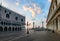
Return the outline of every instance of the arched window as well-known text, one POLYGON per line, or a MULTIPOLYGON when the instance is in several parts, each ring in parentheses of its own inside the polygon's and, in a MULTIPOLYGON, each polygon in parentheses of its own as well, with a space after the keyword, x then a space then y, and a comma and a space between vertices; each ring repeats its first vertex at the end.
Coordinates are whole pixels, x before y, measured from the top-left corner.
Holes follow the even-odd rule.
POLYGON ((1 10, 1 5, 0 7, 0 12, 1 10))
POLYGON ((0 23, 3 25, 3 22, 0 23))
POLYGON ((7 12, 5 9, 5 14, 7 12))
POLYGON ((21 19, 21 23, 23 20, 24 19, 21 19))
POLYGON ((11 12, 8 13, 11 14, 11 12))
POLYGON ((10 17, 9 14, 6 14, 6 18, 9 18, 10 17))
POLYGON ((15 17, 15 20, 18 20, 18 17, 15 17))

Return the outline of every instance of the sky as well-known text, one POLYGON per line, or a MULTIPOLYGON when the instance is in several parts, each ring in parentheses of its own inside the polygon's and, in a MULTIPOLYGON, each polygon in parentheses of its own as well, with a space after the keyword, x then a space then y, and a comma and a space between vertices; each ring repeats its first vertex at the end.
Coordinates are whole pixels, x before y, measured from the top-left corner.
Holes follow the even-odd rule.
POLYGON ((29 21, 27 22, 31 23, 31 25, 28 27, 32 28, 32 24, 34 22, 35 22, 35 26, 40 26, 41 28, 42 24, 42 20, 44 23, 44 27, 46 27, 46 21, 49 10, 50 6, 51 0, 0 0, 0 4, 1 2, 3 6, 16 12, 19 14, 20 14, 26 17, 26 22, 29 21))

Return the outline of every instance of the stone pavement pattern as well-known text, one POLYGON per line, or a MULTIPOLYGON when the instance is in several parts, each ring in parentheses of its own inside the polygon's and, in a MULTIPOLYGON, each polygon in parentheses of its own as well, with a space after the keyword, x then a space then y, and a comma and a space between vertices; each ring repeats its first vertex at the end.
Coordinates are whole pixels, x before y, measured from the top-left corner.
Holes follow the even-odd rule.
POLYGON ((28 34, 26 34, 26 31, 19 31, 11 32, 11 33, 9 32, 5 32, 5 35, 4 32, 2 33, 0 33, 0 41, 60 41, 60 34, 50 32, 44 31, 36 31, 30 30, 30 33, 28 34))
POLYGON ((34 33, 21 38, 14 40, 12 41, 60 41, 60 35, 55 33, 44 31, 35 31, 34 33))

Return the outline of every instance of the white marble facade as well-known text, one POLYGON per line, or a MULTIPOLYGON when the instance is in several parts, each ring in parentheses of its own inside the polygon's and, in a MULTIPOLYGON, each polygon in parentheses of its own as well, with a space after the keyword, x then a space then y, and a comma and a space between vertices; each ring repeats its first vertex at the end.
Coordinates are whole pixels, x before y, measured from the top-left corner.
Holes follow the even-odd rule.
POLYGON ((47 20, 47 28, 51 30, 53 30, 57 32, 60 32, 60 0, 52 0, 51 4, 48 15, 47 20))
POLYGON ((24 28, 25 28, 25 16, 23 16, 17 13, 16 12, 6 8, 6 7, 0 5, 0 31, 15 31, 20 30, 24 28))

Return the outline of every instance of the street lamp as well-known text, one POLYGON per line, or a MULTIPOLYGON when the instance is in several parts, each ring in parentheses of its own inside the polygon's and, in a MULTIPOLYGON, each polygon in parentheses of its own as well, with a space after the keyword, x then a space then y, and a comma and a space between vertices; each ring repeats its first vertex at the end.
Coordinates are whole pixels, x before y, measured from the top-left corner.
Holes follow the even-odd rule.
POLYGON ((29 34, 29 30, 28 26, 32 25, 30 24, 32 23, 28 23, 28 20, 26 24, 25 24, 27 27, 27 34, 29 34))
POLYGON ((42 29, 44 27, 43 23, 44 23, 42 20, 42 29))
POLYGON ((35 18, 31 19, 33 20, 33 29, 34 31, 35 20, 35 18))
POLYGON ((35 22, 33 22, 33 28, 34 30, 34 26, 35 22))
POLYGON ((27 20, 27 34, 29 34, 29 32, 28 25, 29 25, 27 20))

